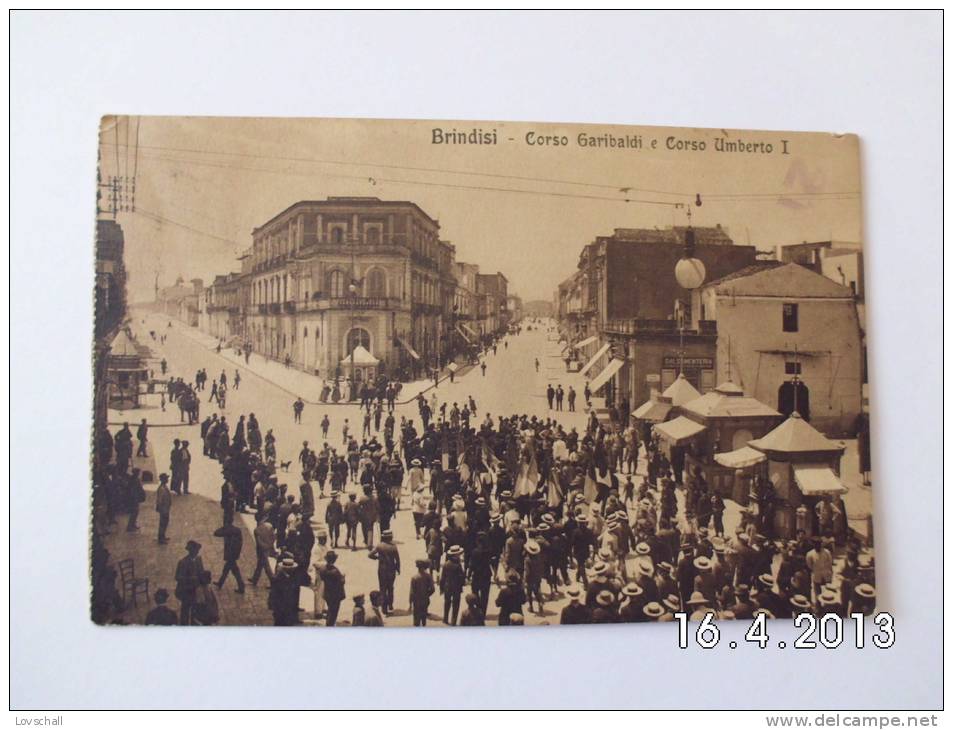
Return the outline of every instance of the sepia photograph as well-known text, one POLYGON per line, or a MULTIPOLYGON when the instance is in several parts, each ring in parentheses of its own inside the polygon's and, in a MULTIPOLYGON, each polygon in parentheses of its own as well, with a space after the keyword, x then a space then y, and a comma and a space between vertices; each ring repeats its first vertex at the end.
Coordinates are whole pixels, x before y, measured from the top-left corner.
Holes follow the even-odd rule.
POLYGON ((715 618, 760 621, 809 613, 847 618, 875 610, 876 583, 866 339, 860 143, 854 135, 522 123, 104 116, 98 151, 95 396, 92 486, 91 617, 102 624, 436 627, 634 623, 715 618))
POLYGON ((10 11, 10 111, 8 325, 8 711, 16 725, 107 729, 144 722, 244 728, 338 722, 354 728, 467 722, 464 712, 523 713, 548 729, 601 721, 593 712, 625 711, 649 727, 938 728, 945 693, 944 347, 943 164, 943 12, 918 10, 21 10, 10 11))

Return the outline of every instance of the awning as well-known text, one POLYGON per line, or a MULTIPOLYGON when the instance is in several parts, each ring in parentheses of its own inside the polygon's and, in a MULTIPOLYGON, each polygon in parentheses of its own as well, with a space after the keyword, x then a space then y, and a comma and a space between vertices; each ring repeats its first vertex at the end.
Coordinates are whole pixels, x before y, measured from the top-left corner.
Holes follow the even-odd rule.
POLYGON ((610 344, 606 342, 583 367, 579 372, 584 376, 593 366, 610 348, 610 344))
POLYGON ((470 338, 460 325, 458 323, 457 329, 459 333, 464 339, 468 344, 472 344, 472 342, 470 338))
POLYGON ((572 346, 577 349, 579 349, 593 343, 597 340, 597 336, 590 336, 572 346))
POLYGON ((420 356, 418 354, 409 344, 404 338, 400 337, 397 338, 400 343, 415 360, 420 360, 420 356))
POLYGON ((714 458, 717 463, 728 468, 741 469, 763 462, 767 458, 764 454, 748 446, 744 446, 733 451, 715 454, 714 458))
POLYGON ((466 324, 464 323, 460 323, 461 326, 475 338, 479 339, 479 336, 477 332, 476 332, 466 324))
POLYGON ((792 464, 795 480, 802 493, 806 496, 814 496, 843 494, 848 491, 829 466, 822 464, 792 464))
POLYGON ((667 422, 656 424, 653 428, 660 436, 673 445, 678 445, 691 439, 705 430, 705 426, 699 424, 684 416, 679 416, 678 418, 667 422))
POLYGON ((634 418, 654 423, 658 423, 666 420, 673 407, 673 404, 657 400, 650 400, 640 406, 631 414, 634 418))
POLYGON ((623 360, 614 357, 602 371, 590 384, 590 388, 592 392, 596 392, 602 387, 606 385, 609 381, 619 370, 624 364, 623 360))

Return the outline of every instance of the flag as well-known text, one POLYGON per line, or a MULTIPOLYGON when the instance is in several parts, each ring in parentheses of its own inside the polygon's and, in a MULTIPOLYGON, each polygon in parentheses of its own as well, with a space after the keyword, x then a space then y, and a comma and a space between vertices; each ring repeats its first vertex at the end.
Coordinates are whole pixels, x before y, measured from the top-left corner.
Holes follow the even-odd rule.
POLYGON ((558 473, 554 469, 550 474, 548 481, 547 498, 547 505, 553 509, 557 508, 563 503, 565 496, 564 491, 561 485, 558 473))
POLYGON ((539 474, 535 454, 535 450, 529 450, 529 459, 521 459, 519 473, 516 481, 514 491, 514 496, 534 496, 539 482, 539 474))

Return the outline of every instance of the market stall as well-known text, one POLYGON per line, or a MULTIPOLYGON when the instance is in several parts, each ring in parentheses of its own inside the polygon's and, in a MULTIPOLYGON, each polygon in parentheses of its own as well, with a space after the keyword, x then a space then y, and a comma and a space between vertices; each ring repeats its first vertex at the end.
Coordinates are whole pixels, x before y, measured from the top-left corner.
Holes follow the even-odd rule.
POLYGON ((828 439, 795 412, 779 426, 761 438, 749 441, 749 445, 766 456, 768 478, 774 487, 777 501, 774 524, 776 534, 786 537, 793 536, 798 529, 804 529, 808 536, 819 533, 815 510, 821 500, 839 500, 847 491, 840 479, 840 461, 845 448, 842 443, 828 439))

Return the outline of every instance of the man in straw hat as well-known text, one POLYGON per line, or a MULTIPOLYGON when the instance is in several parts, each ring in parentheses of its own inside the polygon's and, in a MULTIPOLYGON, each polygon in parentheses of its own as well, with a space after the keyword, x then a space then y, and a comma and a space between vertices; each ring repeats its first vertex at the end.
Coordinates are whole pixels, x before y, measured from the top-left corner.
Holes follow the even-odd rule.
POLYGON ((299 582, 296 574, 298 566, 293 557, 288 556, 280 559, 269 592, 268 605, 272 612, 275 626, 291 626, 297 623, 299 588, 299 582))
POLYGON ((566 593, 571 602, 561 610, 560 624, 570 625, 573 624, 586 624, 591 623, 591 612, 580 600, 582 592, 578 585, 571 585, 566 589, 566 593))
POLYGON ((443 597, 443 623, 450 625, 456 625, 460 604, 460 598, 466 583, 465 572, 461 564, 461 559, 464 553, 463 548, 459 545, 451 545, 446 552, 446 560, 441 571, 439 583, 441 593, 443 597))

